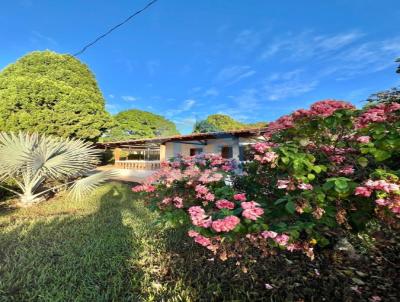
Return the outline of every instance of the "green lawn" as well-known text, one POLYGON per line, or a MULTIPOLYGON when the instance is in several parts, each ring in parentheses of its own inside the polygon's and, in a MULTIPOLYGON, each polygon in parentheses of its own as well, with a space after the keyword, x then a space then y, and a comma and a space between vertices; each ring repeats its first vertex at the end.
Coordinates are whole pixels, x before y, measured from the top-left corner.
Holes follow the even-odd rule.
POLYGON ((156 215, 148 211, 141 200, 130 190, 130 186, 118 183, 110 183, 99 189, 92 197, 80 202, 73 202, 62 196, 30 208, 6 212, 0 210, 0 301, 299 301, 322 301, 368 301, 373 294, 385 297, 385 301, 398 301, 398 269, 396 265, 400 251, 398 245, 385 245, 378 257, 364 258, 358 262, 339 258, 334 260, 330 254, 321 253, 315 261, 311 262, 302 255, 292 254, 262 259, 255 254, 246 261, 233 259, 223 262, 213 258, 206 250, 193 244, 182 232, 162 229, 154 223, 156 215), (274 289, 266 289, 265 283, 271 284, 274 289))
MULTIPOLYGON (((46 202, 34 207, 4 214, 0 218, 0 301, 96 301, 129 300, 133 301, 150 300, 158 301, 165 289, 157 281, 157 274, 162 272, 166 257, 163 250, 163 241, 160 237, 161 232, 153 225, 154 215, 147 210, 140 201, 134 199, 129 186, 118 184, 109 184, 98 190, 90 199, 79 202, 72 202, 62 197, 46 202)), ((180 295, 186 295, 184 291, 180 295)))

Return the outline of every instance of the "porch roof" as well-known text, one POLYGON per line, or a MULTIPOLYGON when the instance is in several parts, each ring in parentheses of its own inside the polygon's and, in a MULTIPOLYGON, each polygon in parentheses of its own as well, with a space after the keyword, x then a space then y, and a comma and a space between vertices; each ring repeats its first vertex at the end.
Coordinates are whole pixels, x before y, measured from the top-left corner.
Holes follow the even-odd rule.
POLYGON ((248 137, 259 136, 265 133, 267 128, 254 128, 248 129, 215 132, 203 133, 196 133, 185 135, 180 135, 165 137, 148 138, 132 140, 120 141, 107 142, 97 143, 97 147, 108 148, 114 148, 134 146, 147 146, 165 144, 166 142, 193 141, 198 141, 210 139, 214 139, 234 137, 248 137))

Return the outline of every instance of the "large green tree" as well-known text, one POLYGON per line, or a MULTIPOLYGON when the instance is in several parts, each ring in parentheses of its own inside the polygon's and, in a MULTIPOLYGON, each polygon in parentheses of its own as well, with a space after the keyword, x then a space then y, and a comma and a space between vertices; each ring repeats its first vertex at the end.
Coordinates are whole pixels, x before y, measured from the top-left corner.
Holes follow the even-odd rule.
POLYGON ((248 124, 240 122, 234 119, 228 115, 220 114, 214 114, 210 115, 204 120, 197 122, 194 126, 193 133, 203 133, 219 131, 240 130, 240 129, 257 128, 266 127, 267 123, 265 122, 259 122, 248 124))
POLYGON ((203 120, 196 122, 193 128, 193 133, 202 133, 217 132, 222 130, 210 123, 206 120, 203 120))
POLYGON ((206 119, 207 122, 212 125, 223 131, 232 130, 236 130, 244 128, 245 126, 244 124, 234 119, 228 115, 220 114, 212 114, 214 115, 209 115, 206 119))
POLYGON ((170 136, 179 134, 175 124, 162 116, 148 112, 134 109, 123 111, 114 116, 114 120, 115 126, 101 139, 104 141, 109 141, 133 139, 144 138, 150 138, 162 136, 170 136))
POLYGON ((0 73, 0 131, 23 131, 45 133, 65 137, 81 138, 94 141, 102 135, 110 125, 111 117, 105 110, 105 101, 93 74, 86 65, 70 55, 56 53, 49 51, 36 51, 30 53, 3 69, 0 73))

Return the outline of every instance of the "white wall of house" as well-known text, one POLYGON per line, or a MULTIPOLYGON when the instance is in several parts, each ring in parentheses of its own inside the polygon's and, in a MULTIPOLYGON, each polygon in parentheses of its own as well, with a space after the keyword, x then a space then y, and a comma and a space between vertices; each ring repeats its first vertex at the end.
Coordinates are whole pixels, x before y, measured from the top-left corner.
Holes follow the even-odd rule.
POLYGON ((171 159, 169 158, 175 157, 179 154, 186 156, 190 156, 190 149, 195 148, 202 148, 204 153, 208 153, 221 154, 222 147, 232 147, 232 158, 239 160, 239 145, 251 144, 256 142, 262 140, 262 137, 245 138, 231 137, 233 138, 210 139, 206 140, 207 144, 205 145, 200 145, 198 141, 169 142, 165 143, 165 154, 166 159, 171 159))

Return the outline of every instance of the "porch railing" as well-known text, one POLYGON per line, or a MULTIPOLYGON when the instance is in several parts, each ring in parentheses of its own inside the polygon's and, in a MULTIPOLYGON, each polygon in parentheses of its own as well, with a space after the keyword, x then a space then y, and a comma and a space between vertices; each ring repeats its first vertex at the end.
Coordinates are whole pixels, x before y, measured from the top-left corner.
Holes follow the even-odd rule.
POLYGON ((156 170, 160 168, 160 161, 154 160, 155 161, 139 160, 117 160, 119 161, 115 161, 115 167, 121 169, 143 170, 156 170))

